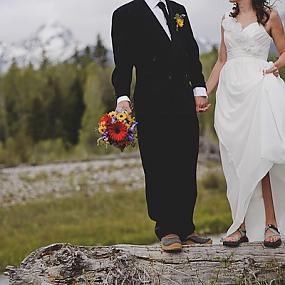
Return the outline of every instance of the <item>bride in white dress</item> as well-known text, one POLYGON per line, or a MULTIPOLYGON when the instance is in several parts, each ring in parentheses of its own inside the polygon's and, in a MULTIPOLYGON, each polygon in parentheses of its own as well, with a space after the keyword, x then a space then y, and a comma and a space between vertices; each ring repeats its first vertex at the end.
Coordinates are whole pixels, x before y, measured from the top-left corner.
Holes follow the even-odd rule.
POLYGON ((264 241, 264 245, 268 247, 277 247, 281 245, 281 237, 285 235, 285 84, 279 76, 279 69, 285 66, 285 38, 282 22, 277 12, 271 8, 267 0, 230 0, 234 5, 233 10, 225 14, 222 21, 221 36, 221 43, 219 51, 219 57, 207 83, 208 92, 211 93, 218 84, 215 112, 215 129, 219 139, 222 163, 227 185, 227 196, 231 207, 233 223, 229 229, 227 235, 223 240, 223 244, 227 246, 238 246, 241 242, 254 241, 264 241), (281 55, 275 63, 267 61, 272 39, 281 55))

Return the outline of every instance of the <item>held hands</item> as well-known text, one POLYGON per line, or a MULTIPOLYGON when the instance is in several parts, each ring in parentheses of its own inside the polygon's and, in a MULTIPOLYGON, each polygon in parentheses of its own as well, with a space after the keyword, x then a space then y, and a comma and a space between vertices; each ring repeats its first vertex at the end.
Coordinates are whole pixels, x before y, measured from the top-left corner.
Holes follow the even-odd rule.
POLYGON ((208 103, 208 98, 204 96, 195 96, 196 107, 196 111, 197 113, 209 111, 207 110, 210 108, 211 104, 208 103))
POLYGON ((121 112, 125 111, 129 114, 133 113, 132 112, 131 105, 129 101, 122 101, 118 103, 116 109, 117 112, 121 112))
MULTIPOLYGON (((210 108, 211 104, 208 103, 208 98, 203 96, 197 96, 195 97, 196 107, 196 112, 206 112, 210 108)), ((117 104, 116 111, 120 112, 125 111, 129 114, 133 113, 132 112, 131 105, 129 101, 122 101, 117 104)))

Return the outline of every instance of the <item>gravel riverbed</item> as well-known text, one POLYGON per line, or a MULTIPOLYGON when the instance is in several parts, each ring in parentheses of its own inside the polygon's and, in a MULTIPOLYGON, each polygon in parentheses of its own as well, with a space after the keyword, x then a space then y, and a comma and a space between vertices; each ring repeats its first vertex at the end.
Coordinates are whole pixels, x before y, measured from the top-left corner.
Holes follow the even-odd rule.
MULTIPOLYGON (((56 197, 61 197, 79 191, 83 191, 94 192, 102 190, 109 192, 119 188, 127 190, 134 190, 144 188, 144 175, 141 161, 138 155, 132 155, 130 156, 104 157, 96 160, 75 162, 67 162, 33 166, 21 166, 10 168, 4 168, 0 170, 0 206, 6 206, 21 203, 42 197, 46 195, 52 195, 56 197)), ((198 179, 204 176, 209 171, 208 160, 200 156, 198 167, 198 179)), ((214 167, 220 171, 220 165, 214 167)))

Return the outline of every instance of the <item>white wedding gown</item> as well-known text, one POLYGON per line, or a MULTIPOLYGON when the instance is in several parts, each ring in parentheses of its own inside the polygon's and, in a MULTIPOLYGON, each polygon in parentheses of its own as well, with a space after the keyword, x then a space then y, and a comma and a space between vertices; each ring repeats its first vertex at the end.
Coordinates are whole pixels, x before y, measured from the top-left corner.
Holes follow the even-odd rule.
POLYGON ((285 85, 282 79, 276 77, 272 74, 263 75, 263 70, 271 66, 267 61, 269 51, 272 40, 263 26, 257 23, 253 23, 242 29, 241 24, 227 14, 222 24, 224 29, 225 42, 227 50, 227 61, 222 70, 220 75, 215 112, 215 129, 219 139, 222 163, 227 185, 227 196, 231 207, 233 223, 226 234, 230 234, 237 230, 245 219, 247 234, 250 241, 260 241, 264 239, 265 219, 265 209, 262 195, 261 180, 269 171, 278 227, 284 238, 285 232, 285 85))

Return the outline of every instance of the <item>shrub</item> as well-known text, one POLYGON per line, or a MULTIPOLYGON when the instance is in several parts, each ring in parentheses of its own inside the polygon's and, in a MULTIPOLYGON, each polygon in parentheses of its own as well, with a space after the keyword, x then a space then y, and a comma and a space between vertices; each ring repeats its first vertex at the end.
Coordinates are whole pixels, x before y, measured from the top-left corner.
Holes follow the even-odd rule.
POLYGON ((215 190, 222 191, 226 191, 226 182, 224 177, 221 173, 210 171, 201 182, 204 188, 208 190, 215 190))

